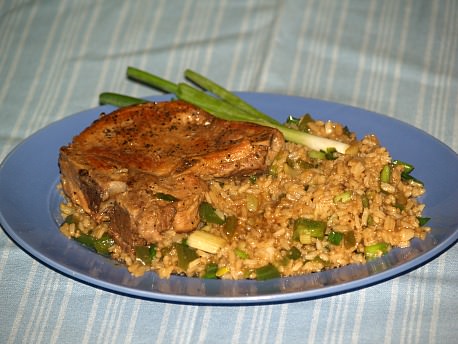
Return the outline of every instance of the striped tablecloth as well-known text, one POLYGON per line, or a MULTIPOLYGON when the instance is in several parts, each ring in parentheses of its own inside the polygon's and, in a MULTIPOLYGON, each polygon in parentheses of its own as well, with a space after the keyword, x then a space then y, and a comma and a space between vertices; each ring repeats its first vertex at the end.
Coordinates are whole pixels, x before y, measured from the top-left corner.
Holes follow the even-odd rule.
MULTIPOLYGON (((2 0, 0 4, 0 159, 4 158, 19 142, 47 124, 79 111, 96 106, 100 92, 109 90, 139 96, 153 95, 154 91, 125 80, 125 69, 129 65, 150 70, 172 80, 180 80, 185 67, 195 69, 233 90, 272 92, 324 99, 356 106, 398 118, 426 131, 458 151, 458 0, 325 1, 279 0, 198 1, 44 0, 2 0)), ((423 267, 394 279, 360 290, 316 300, 266 305, 234 306, 186 305, 138 299, 101 290, 68 278, 36 261, 14 244, 4 232, 0 232, 0 343, 362 343, 373 342, 396 343, 456 343, 458 336, 457 316, 458 252, 456 246, 423 267)))

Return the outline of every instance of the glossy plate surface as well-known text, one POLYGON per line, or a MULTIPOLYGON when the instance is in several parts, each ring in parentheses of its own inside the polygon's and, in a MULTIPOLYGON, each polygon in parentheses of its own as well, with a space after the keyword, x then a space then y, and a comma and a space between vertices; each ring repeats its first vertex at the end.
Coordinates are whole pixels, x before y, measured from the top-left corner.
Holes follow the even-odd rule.
MULTIPOLYGON (((369 286, 395 277, 425 264, 455 244, 458 237, 458 157, 454 151, 430 135, 405 123, 392 118, 345 105, 312 99, 264 93, 239 93, 242 97, 265 112, 282 121, 289 115, 299 116, 307 112, 317 119, 336 121, 346 125, 361 138, 366 134, 376 134, 384 146, 388 148, 393 158, 409 162, 415 166, 414 176, 425 183, 427 192, 420 200, 427 205, 424 215, 432 218, 429 224, 433 230, 424 241, 414 239, 411 247, 404 249, 395 249, 383 257, 364 265, 353 265, 338 269, 303 276, 262 281, 237 281, 205 280, 175 276, 167 280, 158 278, 155 273, 148 273, 139 278, 131 277, 126 268, 92 252, 63 236, 57 228, 61 220, 58 209, 61 199, 56 189, 60 177, 57 163, 59 147, 66 144, 103 112, 111 112, 113 107, 105 106, 92 109, 67 117, 40 130, 17 146, 0 165, 0 220, 3 228, 13 241, 37 260, 65 275, 93 286, 110 291, 135 297, 173 302, 204 304, 256 304, 302 300, 333 295, 369 286)), ((170 95, 149 98, 156 101, 169 100, 170 95)))

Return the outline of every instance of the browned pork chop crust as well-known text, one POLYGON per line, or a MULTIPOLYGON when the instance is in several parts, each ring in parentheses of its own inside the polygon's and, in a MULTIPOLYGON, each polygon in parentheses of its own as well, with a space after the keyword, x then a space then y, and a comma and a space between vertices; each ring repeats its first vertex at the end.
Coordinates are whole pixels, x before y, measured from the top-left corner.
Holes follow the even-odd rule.
POLYGON ((68 197, 96 219, 110 221, 110 229, 117 242, 127 248, 160 240, 160 233, 168 229, 185 232, 195 229, 199 222, 198 207, 207 188, 207 182, 212 179, 256 174, 266 170, 284 143, 283 136, 278 130, 253 124, 220 120, 200 109, 182 101, 148 103, 119 109, 107 115, 103 115, 74 139, 70 145, 61 148, 59 160, 63 190, 68 197), (175 201, 161 199, 160 194, 174 195, 175 201))

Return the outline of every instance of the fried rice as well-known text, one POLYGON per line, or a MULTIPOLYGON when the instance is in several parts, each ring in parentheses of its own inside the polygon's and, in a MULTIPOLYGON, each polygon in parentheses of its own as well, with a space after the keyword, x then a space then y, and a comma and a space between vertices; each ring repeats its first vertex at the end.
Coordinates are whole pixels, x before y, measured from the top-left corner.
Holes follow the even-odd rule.
POLYGON ((423 205, 418 198, 426 192, 423 184, 410 175, 411 165, 393 159, 374 135, 368 135, 359 140, 340 123, 309 120, 305 124, 308 132, 350 144, 346 154, 330 151, 313 151, 304 146, 287 142, 266 174, 209 181, 209 190, 205 195, 205 203, 211 205, 221 219, 220 223, 202 222, 198 232, 210 235, 218 244, 214 249, 190 246, 190 239, 193 233, 178 234, 171 230, 165 232, 160 242, 148 247, 149 258, 144 258, 144 249, 126 253, 107 236, 109 226, 108 222, 97 223, 79 207, 66 200, 61 205, 62 216, 65 220, 60 228, 62 233, 124 264, 133 275, 140 276, 151 269, 162 278, 167 278, 174 274, 196 277, 230 279, 263 279, 307 274, 352 264, 361 264, 385 254, 394 247, 407 247, 414 237, 423 239, 430 229, 422 224, 423 205), (81 238, 91 238, 103 248, 99 250, 97 245, 89 245, 81 238))

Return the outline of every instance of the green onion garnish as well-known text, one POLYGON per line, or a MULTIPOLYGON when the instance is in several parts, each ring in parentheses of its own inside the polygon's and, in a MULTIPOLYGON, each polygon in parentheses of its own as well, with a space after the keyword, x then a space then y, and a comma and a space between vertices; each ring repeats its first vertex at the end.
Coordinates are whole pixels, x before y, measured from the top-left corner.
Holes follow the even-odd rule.
MULTIPOLYGON (((185 76, 193 82, 197 84, 201 87, 210 91, 209 93, 185 83, 173 83, 158 76, 142 70, 132 67, 127 67, 127 76, 131 79, 165 92, 175 94, 177 98, 183 100, 203 109, 213 115, 222 119, 248 122, 275 128, 282 132, 286 140, 307 146, 314 150, 326 150, 331 147, 340 153, 344 153, 348 147, 348 144, 325 138, 312 135, 306 132, 290 128, 281 124, 274 119, 258 110, 236 95, 232 93, 205 77, 189 69, 185 71, 185 76)), ((110 104, 118 106, 126 106, 145 102, 144 99, 136 98, 114 93, 104 92, 99 97, 100 104, 110 104)))

